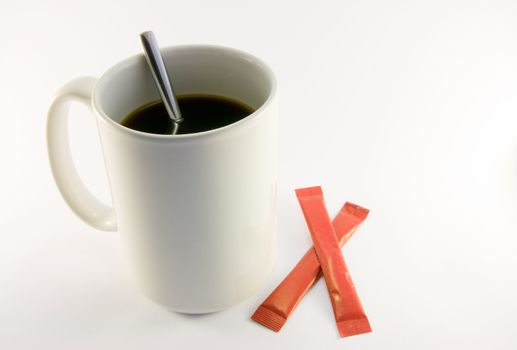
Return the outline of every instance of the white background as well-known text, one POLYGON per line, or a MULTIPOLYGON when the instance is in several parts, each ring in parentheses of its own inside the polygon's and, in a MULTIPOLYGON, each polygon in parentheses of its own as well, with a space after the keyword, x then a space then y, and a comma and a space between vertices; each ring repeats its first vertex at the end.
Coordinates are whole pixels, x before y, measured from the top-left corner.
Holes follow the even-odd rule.
MULTIPOLYGON (((0 111, 1 115, 0 248, 0 349, 171 349, 220 348, 233 349, 296 348, 399 349, 517 349, 517 46, 517 2, 493 0, 283 2, 277 1, 80 1, 0 1, 0 111), (273 274, 257 293, 228 311, 202 316, 188 316, 168 312, 146 300, 132 285, 119 245, 119 234, 96 231, 78 220, 62 201, 50 175, 45 146, 45 114, 54 92, 69 79, 82 75, 99 75, 116 62, 141 50, 137 34, 148 29, 154 30, 161 44, 212 43, 240 48, 266 60, 276 72, 280 89, 280 168, 277 253, 273 274), (310 238, 293 192, 294 188, 322 184, 332 216, 346 200, 371 208, 371 215, 343 251, 373 329, 371 334, 339 339, 325 285, 321 280, 303 301, 278 335, 249 320, 250 315, 310 246, 310 238)), ((110 198, 94 121, 85 108, 72 108, 71 137, 78 168, 88 186, 108 203, 110 198)))

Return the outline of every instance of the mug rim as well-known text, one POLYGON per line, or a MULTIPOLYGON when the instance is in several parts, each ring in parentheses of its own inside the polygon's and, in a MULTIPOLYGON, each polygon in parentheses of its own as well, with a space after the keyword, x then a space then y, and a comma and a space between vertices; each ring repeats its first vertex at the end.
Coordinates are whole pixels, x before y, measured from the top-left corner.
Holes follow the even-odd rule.
POLYGON ((98 94, 97 88, 100 82, 107 79, 112 75, 134 64, 138 60, 143 59, 143 53, 135 54, 120 61, 112 66, 102 74, 95 84, 92 95, 92 106, 94 110, 103 122, 121 132, 146 139, 159 140, 182 140, 200 138, 206 137, 210 135, 219 134, 235 129, 247 124, 256 119, 261 115, 263 111, 269 107, 276 96, 277 84, 275 76, 271 68, 261 59, 251 54, 241 50, 225 46, 209 44, 187 44, 185 45, 176 45, 163 47, 162 50, 167 51, 178 51, 201 50, 206 49, 220 52, 235 56, 236 55, 240 56, 259 65, 265 75, 270 82, 271 86, 267 98, 255 111, 243 118, 231 124, 225 126, 196 133, 180 134, 174 135, 149 133, 136 130, 126 127, 117 122, 108 116, 102 108, 98 94))

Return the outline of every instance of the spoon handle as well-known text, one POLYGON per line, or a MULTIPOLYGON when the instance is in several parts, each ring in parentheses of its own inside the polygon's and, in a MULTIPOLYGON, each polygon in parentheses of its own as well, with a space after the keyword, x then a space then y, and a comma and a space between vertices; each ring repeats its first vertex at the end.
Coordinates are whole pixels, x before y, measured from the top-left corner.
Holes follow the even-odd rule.
POLYGON ((140 34, 141 41, 144 49, 146 59, 151 69, 152 74, 168 114, 175 123, 180 123, 183 119, 166 69, 155 37, 153 31, 147 31, 140 34))

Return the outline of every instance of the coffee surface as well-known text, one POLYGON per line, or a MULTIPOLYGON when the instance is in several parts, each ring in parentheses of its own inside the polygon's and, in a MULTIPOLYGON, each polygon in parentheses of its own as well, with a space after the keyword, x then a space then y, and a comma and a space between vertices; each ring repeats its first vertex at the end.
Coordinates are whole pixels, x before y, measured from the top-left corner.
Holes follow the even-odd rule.
MULTIPOLYGON (((244 118, 254 112, 254 109, 239 101, 229 98, 221 96, 201 94, 177 96, 178 104, 184 120, 180 123, 177 134, 188 134, 201 132, 219 128, 232 124, 244 118)), ((158 134, 171 134, 173 126, 173 122, 169 117, 164 105, 160 99, 141 106, 130 113, 121 120, 120 124, 132 129, 144 132, 158 134)))

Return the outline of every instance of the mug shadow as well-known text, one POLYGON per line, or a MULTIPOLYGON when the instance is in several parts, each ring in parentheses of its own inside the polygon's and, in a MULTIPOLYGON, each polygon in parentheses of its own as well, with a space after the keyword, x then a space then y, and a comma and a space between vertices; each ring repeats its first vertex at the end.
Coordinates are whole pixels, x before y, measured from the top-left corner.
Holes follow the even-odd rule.
POLYGON ((212 317, 225 311, 225 310, 216 311, 205 313, 192 314, 179 312, 177 311, 167 309, 167 312, 181 318, 191 320, 202 319, 206 319, 212 317))

